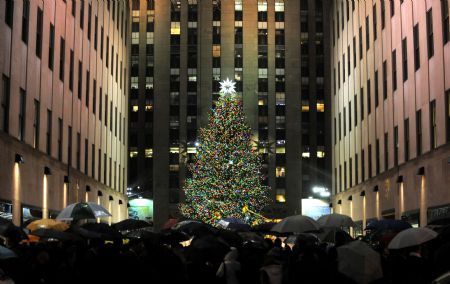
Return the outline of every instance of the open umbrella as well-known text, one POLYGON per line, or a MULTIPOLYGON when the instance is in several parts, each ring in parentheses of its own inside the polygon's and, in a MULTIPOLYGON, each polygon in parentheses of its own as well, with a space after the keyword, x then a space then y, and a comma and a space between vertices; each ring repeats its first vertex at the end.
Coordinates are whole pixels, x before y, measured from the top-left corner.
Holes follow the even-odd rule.
POLYGON ((265 222, 252 227, 252 231, 263 233, 270 233, 274 225, 278 223, 274 222, 265 222))
POLYGON ((134 230, 129 232, 124 235, 125 238, 134 239, 154 240, 155 240, 159 237, 156 234, 150 231, 144 229, 140 229, 138 230, 134 230))
POLYGON ((91 202, 80 202, 71 204, 64 209, 60 212, 56 219, 59 220, 74 220, 89 219, 93 219, 112 216, 105 208, 95 203, 91 202))
POLYGON ((249 232, 251 229, 250 225, 249 225, 243 221, 237 218, 224 218, 220 220, 219 220, 218 224, 220 228, 221 227, 225 229, 243 232, 249 232))
POLYGON ((330 214, 329 214, 321 216, 317 221, 318 224, 323 227, 352 227, 355 225, 351 217, 346 215, 334 213, 330 214))
POLYGON ((371 222, 366 226, 365 230, 384 231, 388 231, 388 230, 400 232, 401 231, 412 227, 411 224, 405 221, 401 220, 383 219, 385 220, 375 220, 371 222))
POLYGON ((301 215, 290 216, 285 218, 275 225, 271 230, 275 232, 284 233, 300 233, 314 231, 318 231, 320 228, 316 221, 309 217, 301 215))
POLYGON ((11 239, 19 240, 23 240, 27 239, 27 235, 22 229, 22 228, 16 226, 9 220, 0 217, 0 236, 2 236, 11 239))
POLYGON ((0 259, 2 260, 12 258, 17 258, 17 254, 13 251, 5 247, 0 245, 0 259))
POLYGON ((341 229, 336 227, 323 227, 321 231, 317 235, 321 242, 325 242, 337 244, 344 244, 353 241, 353 239, 348 233, 341 229))
POLYGON ((67 224, 53 219, 40 219, 34 221, 29 224, 26 228, 30 230, 30 231, 34 231, 42 228, 51 229, 62 232, 68 229, 70 227, 67 224))
POLYGON ((359 283, 369 283, 383 277, 383 274, 381 264, 380 255, 365 243, 361 241, 354 241, 337 248, 338 262, 338 271, 359 283))
POLYGON ((170 229, 180 231, 187 234, 188 235, 192 236, 196 236, 208 234, 213 233, 215 228, 208 224, 199 221, 193 220, 185 220, 178 223, 170 229))
POLYGON ((33 230, 30 234, 38 237, 42 239, 56 239, 62 241, 82 241, 82 238, 74 234, 70 233, 47 228, 38 228, 40 229, 33 230))
POLYGON ((100 234, 101 239, 110 240, 122 239, 122 234, 112 227, 107 224, 103 223, 85 223, 80 227, 94 233, 100 234))
POLYGON ((391 241, 388 246, 389 249, 398 249, 415 246, 422 244, 435 238, 438 236, 438 233, 430 229, 426 228, 411 228, 404 230, 397 234, 391 241))
POLYGON ((113 225, 114 228, 120 231, 128 231, 137 230, 143 228, 152 226, 151 225, 151 224, 147 222, 142 220, 130 219, 125 219, 113 225))

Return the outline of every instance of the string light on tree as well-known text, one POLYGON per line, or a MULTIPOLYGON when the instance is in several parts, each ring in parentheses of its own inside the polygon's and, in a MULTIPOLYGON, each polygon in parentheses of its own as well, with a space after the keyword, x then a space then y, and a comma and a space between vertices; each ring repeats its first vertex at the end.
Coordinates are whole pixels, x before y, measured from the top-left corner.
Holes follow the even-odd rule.
POLYGON ((185 202, 180 205, 180 210, 183 215, 189 218, 199 220, 215 225, 222 218, 231 217, 238 218, 250 224, 262 222, 263 218, 259 213, 269 201, 268 195, 269 187, 262 185, 261 162, 258 152, 252 147, 251 134, 251 128, 246 122, 241 101, 235 95, 235 82, 228 79, 220 83, 221 87, 220 96, 212 113, 209 118, 209 125, 199 130, 199 142, 194 163, 189 166, 193 178, 187 179, 183 189, 186 196, 185 202))

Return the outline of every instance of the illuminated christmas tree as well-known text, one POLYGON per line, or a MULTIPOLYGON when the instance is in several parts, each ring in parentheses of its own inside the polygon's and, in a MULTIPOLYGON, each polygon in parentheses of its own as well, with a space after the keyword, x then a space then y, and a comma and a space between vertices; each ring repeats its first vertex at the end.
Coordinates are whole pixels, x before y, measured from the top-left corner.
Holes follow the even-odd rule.
POLYGON ((186 197, 185 202, 180 205, 181 214, 189 218, 203 221, 210 224, 215 224, 222 218, 232 217, 240 219, 250 224, 261 222, 263 218, 259 213, 269 200, 268 196, 269 188, 261 184, 263 177, 261 173, 261 161, 257 151, 252 146, 250 126, 246 124, 241 101, 236 95, 234 88, 235 83, 228 80, 221 83, 221 95, 212 114, 209 119, 209 125, 205 128, 200 129, 199 137, 200 141, 197 151, 195 161, 190 167, 192 178, 186 180, 184 190, 186 197))

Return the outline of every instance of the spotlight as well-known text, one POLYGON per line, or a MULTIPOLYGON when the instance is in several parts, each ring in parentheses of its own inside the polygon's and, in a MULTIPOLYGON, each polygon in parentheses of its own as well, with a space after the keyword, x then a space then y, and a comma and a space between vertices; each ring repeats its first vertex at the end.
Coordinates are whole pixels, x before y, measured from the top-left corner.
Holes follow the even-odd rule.
POLYGON ((24 159, 23 156, 17 153, 15 155, 15 163, 23 164, 24 163, 24 159))

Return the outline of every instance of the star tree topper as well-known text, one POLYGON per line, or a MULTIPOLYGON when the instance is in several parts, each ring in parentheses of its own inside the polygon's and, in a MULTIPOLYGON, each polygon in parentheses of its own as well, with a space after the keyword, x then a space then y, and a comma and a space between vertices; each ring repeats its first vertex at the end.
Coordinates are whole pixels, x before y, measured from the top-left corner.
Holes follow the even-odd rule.
POLYGON ((228 78, 227 79, 221 82, 220 83, 220 92, 225 95, 230 94, 234 94, 235 92, 235 85, 236 83, 228 78))

